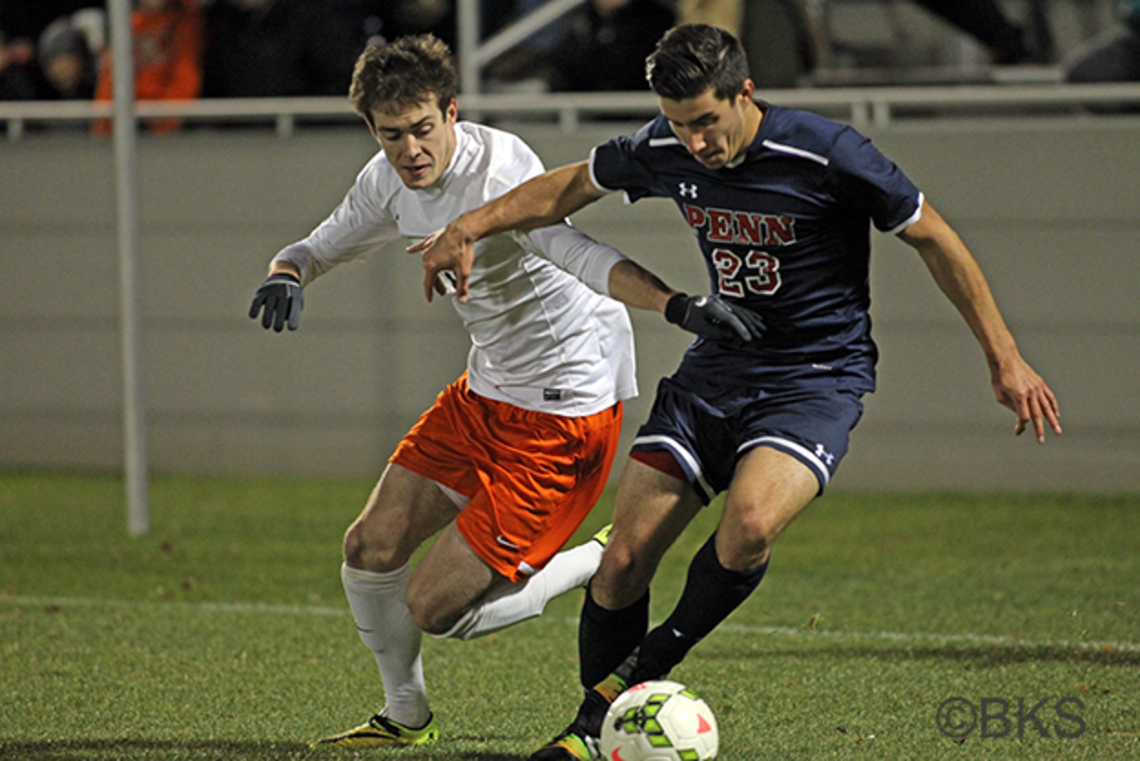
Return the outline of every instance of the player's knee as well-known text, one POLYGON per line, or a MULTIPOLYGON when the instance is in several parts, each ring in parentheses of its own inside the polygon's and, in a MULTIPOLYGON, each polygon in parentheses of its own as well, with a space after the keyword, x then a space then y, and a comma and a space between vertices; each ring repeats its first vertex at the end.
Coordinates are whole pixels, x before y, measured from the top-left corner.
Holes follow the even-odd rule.
POLYGON ((343 553, 346 564, 355 568, 366 569, 365 559, 367 552, 365 537, 359 523, 353 523, 345 533, 343 545, 343 553))
POLYGON ((361 523, 356 522, 346 532, 343 545, 345 563, 352 567, 377 572, 384 572, 394 570, 402 564, 394 546, 390 546, 380 541, 366 531, 361 523))
POLYGON ((634 548, 616 545, 607 548, 601 564, 591 582, 591 589, 596 601, 610 608, 625 607, 638 599, 648 587, 654 572, 653 564, 644 559, 634 548))
POLYGON ((718 536, 717 548, 720 565, 730 570, 743 571, 758 567, 768 558, 772 544, 775 540, 777 533, 768 523, 761 519, 741 522, 723 536, 718 536))

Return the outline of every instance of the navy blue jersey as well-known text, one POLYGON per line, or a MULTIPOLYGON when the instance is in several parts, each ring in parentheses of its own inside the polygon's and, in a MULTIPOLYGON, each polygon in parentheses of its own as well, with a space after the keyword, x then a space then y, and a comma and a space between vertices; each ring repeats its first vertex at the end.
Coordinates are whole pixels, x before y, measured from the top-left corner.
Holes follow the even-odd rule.
POLYGON ((720 169, 708 169, 695 160, 675 135, 662 115, 632 135, 617 137, 595 148, 591 156, 591 173, 602 189, 624 191, 631 202, 649 196, 672 198, 696 236, 708 270, 712 292, 761 314, 769 330, 761 340, 738 346, 698 339, 689 349, 678 375, 695 374, 695 385, 710 384, 718 388, 762 385, 775 378, 837 384, 862 392, 873 390, 876 350, 870 334, 869 287, 870 224, 884 231, 897 231, 918 219, 922 196, 902 171, 853 128, 806 112, 762 104, 764 115, 759 131, 742 160, 720 169))

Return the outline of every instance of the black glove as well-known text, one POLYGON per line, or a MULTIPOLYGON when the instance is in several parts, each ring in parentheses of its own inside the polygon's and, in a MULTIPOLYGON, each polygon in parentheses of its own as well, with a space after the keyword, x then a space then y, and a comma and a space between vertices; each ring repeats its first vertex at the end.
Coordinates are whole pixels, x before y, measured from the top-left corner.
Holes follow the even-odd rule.
POLYGON ((280 272, 269 276, 258 289, 248 312, 251 319, 256 319, 259 311, 264 307, 261 323, 266 330, 271 327, 280 333, 288 320, 289 331, 297 330, 303 306, 303 293, 300 280, 290 273, 280 272))
POLYGON ((765 326, 760 316, 750 310, 723 300, 718 296, 694 296, 678 293, 671 297, 667 303, 665 311, 666 320, 698 335, 713 340, 731 342, 746 342, 762 337, 765 326))

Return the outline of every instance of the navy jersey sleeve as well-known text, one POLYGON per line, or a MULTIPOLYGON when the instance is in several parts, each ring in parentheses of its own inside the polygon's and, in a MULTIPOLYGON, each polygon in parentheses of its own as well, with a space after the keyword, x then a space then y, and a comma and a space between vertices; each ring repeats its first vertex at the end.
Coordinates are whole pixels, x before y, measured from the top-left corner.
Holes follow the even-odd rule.
POLYGON ((653 168, 650 153, 657 145, 670 138, 651 138, 651 129, 657 122, 653 122, 635 133, 616 137, 595 147, 590 154, 590 171, 592 180, 600 189, 608 191, 623 191, 631 203, 645 197, 667 195, 662 189, 660 180, 653 168))
POLYGON ((840 174, 841 188, 838 193, 843 202, 866 213, 879 231, 890 232, 898 231, 918 220, 922 199, 922 194, 897 165, 882 154, 869 139, 850 127, 845 127, 838 132, 829 156, 833 169, 840 174))

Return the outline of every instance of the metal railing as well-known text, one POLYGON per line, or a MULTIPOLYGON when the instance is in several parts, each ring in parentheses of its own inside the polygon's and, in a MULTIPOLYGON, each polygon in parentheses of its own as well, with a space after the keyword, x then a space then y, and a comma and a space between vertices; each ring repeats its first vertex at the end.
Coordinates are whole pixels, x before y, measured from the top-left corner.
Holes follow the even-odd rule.
MULTIPOLYGON (((808 88, 775 90, 762 94, 778 105, 805 109, 848 122, 861 129, 888 129, 900 123, 933 118, 1019 116, 1036 118, 1045 115, 1087 117, 1090 108, 1129 108, 1140 114, 1140 83, 1105 84, 968 85, 861 88, 808 88)), ((590 118, 622 116, 635 120, 648 119, 658 112, 657 98, 648 92, 612 92, 604 93, 513 93, 461 95, 461 114, 478 113, 482 119, 530 119, 556 122, 563 131, 571 132, 590 118)), ((186 101, 143 101, 136 104, 136 116, 141 119, 179 117, 191 122, 221 123, 250 121, 274 125, 279 136, 288 136, 304 121, 353 123, 357 118, 346 99, 337 97, 210 99, 186 101)), ((5 125, 9 140, 21 139, 30 123, 88 122, 112 117, 112 104, 83 101, 58 102, 0 102, 0 124, 5 125)))
POLYGON ((460 0, 457 9, 458 60, 461 92, 474 95, 482 92, 482 71, 496 57, 520 44, 529 36, 557 20, 587 0, 550 0, 504 28, 488 39, 482 40, 479 4, 476 0, 460 0))

